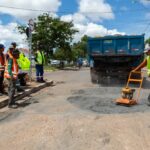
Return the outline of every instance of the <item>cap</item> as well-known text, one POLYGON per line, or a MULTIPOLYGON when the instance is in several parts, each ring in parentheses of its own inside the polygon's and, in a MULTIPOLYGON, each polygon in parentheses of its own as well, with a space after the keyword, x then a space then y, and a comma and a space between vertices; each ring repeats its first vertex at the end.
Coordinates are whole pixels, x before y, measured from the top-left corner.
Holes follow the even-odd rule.
POLYGON ((2 44, 0 44, 0 49, 3 48, 4 48, 6 47, 2 44))
POLYGON ((146 53, 150 51, 150 46, 148 49, 147 47, 144 51, 144 53, 146 53))
POLYGON ((17 46, 17 43, 16 42, 12 42, 11 45, 16 46, 17 46))

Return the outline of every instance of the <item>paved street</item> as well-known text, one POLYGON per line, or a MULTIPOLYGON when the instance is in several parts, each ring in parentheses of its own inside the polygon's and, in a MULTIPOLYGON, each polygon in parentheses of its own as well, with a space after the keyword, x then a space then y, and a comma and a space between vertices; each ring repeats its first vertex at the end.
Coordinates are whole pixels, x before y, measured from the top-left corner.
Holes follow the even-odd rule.
POLYGON ((143 150, 150 150, 150 145, 149 141, 150 137, 150 108, 147 104, 147 98, 149 91, 149 86, 145 85, 144 84, 139 104, 137 106, 129 107, 119 106, 115 105, 114 100, 120 96, 120 91, 123 85, 115 85, 109 86, 93 85, 90 81, 90 74, 89 69, 85 68, 77 71, 70 70, 66 71, 46 72, 46 78, 55 81, 54 86, 46 88, 28 97, 24 98, 19 108, 15 110, 4 108, 0 110, 0 149, 3 150, 72 150, 143 150))

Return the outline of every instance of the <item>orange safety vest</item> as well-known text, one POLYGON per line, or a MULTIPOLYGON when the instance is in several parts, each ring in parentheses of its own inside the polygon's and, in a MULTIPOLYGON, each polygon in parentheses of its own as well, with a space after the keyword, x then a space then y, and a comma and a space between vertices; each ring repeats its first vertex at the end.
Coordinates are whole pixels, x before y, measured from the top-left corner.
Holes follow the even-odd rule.
MULTIPOLYGON (((13 59, 13 63, 12 68, 13 79, 16 79, 18 75, 18 67, 17 60, 11 55, 13 54, 8 53, 9 57, 9 58, 13 59)), ((8 61, 7 59, 6 63, 4 75, 5 78, 10 79, 11 77, 8 71, 8 61)))
POLYGON ((1 54, 0 57, 0 71, 4 71, 5 60, 4 55, 5 54, 1 54))

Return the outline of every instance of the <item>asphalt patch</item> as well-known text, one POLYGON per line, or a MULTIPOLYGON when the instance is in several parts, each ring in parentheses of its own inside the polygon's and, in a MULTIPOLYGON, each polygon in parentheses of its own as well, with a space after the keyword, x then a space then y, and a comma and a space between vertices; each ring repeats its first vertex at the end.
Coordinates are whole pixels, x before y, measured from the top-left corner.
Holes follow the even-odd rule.
POLYGON ((150 106, 148 106, 148 102, 147 99, 149 91, 150 90, 144 91, 144 89, 142 93, 141 96, 142 97, 139 103, 136 105, 128 107, 123 105, 116 105, 115 100, 116 99, 120 97, 121 97, 121 88, 119 87, 93 87, 95 88, 91 88, 83 90, 74 91, 72 96, 67 99, 70 103, 81 109, 94 112, 94 113, 105 114, 119 114, 128 113, 141 112, 145 112, 150 111, 150 106))

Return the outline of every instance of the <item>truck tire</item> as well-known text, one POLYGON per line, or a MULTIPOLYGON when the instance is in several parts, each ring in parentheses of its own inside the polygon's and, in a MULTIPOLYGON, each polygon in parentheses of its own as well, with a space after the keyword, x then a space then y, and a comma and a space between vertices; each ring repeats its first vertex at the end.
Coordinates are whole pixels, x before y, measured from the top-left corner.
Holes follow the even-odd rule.
POLYGON ((91 68, 90 70, 91 76, 91 81, 93 84, 97 84, 98 82, 98 75, 95 70, 96 69, 91 68))

